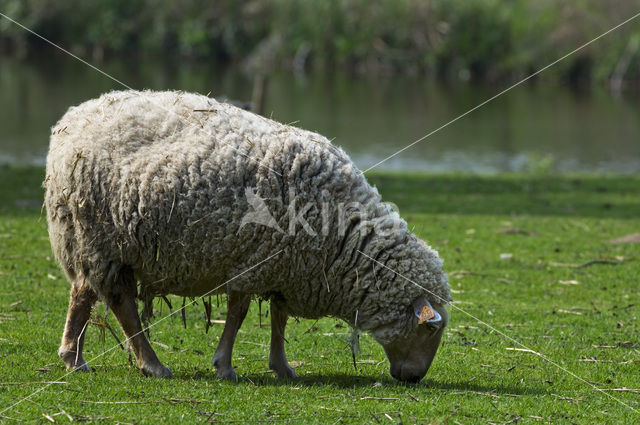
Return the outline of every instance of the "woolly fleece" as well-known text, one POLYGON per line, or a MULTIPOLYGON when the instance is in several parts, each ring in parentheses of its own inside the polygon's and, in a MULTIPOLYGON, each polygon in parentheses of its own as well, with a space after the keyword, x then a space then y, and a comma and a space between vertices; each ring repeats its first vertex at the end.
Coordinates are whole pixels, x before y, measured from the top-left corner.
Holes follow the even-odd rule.
POLYGON ((282 124, 201 95, 178 92, 115 91, 71 108, 52 129, 44 187, 50 238, 53 251, 71 281, 81 277, 107 302, 119 293, 120 275, 132 271, 145 298, 171 293, 195 297, 223 284, 217 292, 236 290, 278 300, 291 315, 314 318, 330 315, 341 318, 361 330, 374 330, 374 335, 383 345, 410 332, 416 326, 411 303, 422 295, 432 303, 444 304, 450 300, 449 288, 438 253, 407 230, 406 222, 382 203, 380 196, 343 151, 318 134, 282 124), (282 231, 255 223, 240 224, 247 213, 255 212, 247 200, 247 187, 262 199, 282 231), (306 206, 304 217, 310 229, 294 223, 294 232, 289 232, 291 210, 297 215, 306 206), (425 288, 421 288, 360 254, 359 250, 425 288), (223 285, 227 281, 281 250, 280 254, 223 285))

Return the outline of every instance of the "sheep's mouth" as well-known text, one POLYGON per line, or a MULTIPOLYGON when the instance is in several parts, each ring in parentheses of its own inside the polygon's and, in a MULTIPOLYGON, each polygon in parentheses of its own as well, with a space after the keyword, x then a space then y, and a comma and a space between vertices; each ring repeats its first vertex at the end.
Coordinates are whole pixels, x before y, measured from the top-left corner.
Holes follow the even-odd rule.
POLYGON ((426 374, 426 370, 425 373, 420 373, 416 374, 415 372, 408 370, 404 365, 396 368, 392 366, 390 370, 390 373, 393 378, 400 381, 413 384, 418 383, 426 374))

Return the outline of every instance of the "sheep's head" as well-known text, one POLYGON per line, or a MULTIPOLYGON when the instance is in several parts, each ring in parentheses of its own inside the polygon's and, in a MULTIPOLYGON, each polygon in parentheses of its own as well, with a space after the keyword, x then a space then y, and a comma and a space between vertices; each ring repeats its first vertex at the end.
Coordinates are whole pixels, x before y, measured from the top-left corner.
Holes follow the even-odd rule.
POLYGON ((382 344, 390 362, 390 374, 397 380, 409 382, 417 382, 425 376, 436 354, 445 327, 448 321, 448 312, 444 305, 431 305, 424 297, 420 297, 413 304, 413 310, 411 319, 417 324, 410 333, 387 344, 382 344))

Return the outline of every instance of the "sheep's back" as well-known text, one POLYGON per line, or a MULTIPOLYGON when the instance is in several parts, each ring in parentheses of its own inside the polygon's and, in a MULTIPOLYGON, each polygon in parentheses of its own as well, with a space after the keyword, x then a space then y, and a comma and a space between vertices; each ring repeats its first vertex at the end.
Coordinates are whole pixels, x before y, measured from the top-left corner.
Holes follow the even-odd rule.
MULTIPOLYGON (((284 250, 268 267, 260 267, 231 282, 253 292, 265 292, 300 279, 304 275, 318 275, 338 243, 338 236, 311 237, 299 228, 292 236, 288 232, 289 188, 293 189, 300 205, 313 202, 308 221, 319 232, 321 227, 319 209, 323 201, 335 208, 336 200, 347 201, 354 196, 368 198, 377 197, 345 154, 319 135, 275 122, 203 96, 173 92, 113 92, 70 109, 54 128, 47 163, 46 199, 52 247, 71 278, 80 270, 100 293, 108 292, 115 267, 130 265, 139 279, 157 293, 202 292, 201 288, 219 285, 277 252, 284 250), (251 210, 246 198, 246 188, 251 188, 264 200, 281 230, 250 223, 241 227, 242 219, 251 210)), ((304 290, 314 292, 315 279, 307 277, 304 290)))

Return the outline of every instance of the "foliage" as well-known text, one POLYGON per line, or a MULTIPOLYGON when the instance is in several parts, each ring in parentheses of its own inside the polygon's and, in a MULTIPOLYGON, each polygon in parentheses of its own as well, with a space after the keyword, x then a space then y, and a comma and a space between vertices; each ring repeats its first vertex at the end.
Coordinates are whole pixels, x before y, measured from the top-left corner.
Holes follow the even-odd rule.
MULTIPOLYGON (((483 80, 516 79, 542 67, 640 11, 640 0, 621 2, 613 0, 582 0, 571 2, 556 0, 524 1, 474 0, 382 0, 373 2, 366 0, 255 0, 251 1, 219 0, 214 2, 161 0, 100 0, 89 2, 78 0, 0 0, 0 10, 50 39, 78 53, 90 53, 98 60, 105 55, 180 55, 191 58, 245 62, 252 67, 267 68, 278 66, 301 68, 312 66, 325 70, 337 68, 356 72, 437 74, 455 78, 483 80)), ((630 24, 559 64, 561 78, 576 82, 607 79, 619 71, 627 80, 640 78, 640 53, 636 47, 626 55, 623 69, 619 66, 633 36, 639 37, 638 26, 630 24)), ((43 42, 5 19, 0 19, 0 42, 17 52, 31 52, 43 42)))
MULTIPOLYGON (((51 256, 45 223, 39 220, 43 169, 0 167, 0 411, 40 389, 32 398, 2 413, 0 422, 48 422, 47 415, 58 423, 95 420, 99 423, 200 423, 204 422, 383 423, 389 421, 407 423, 636 423, 640 406, 636 390, 640 387, 638 306, 640 299, 637 277, 640 272, 637 244, 611 244, 608 239, 639 231, 638 177, 505 175, 486 177, 462 175, 374 174, 369 177, 387 200, 395 202, 413 229, 442 253, 456 299, 444 342, 426 379, 417 385, 400 384, 390 379, 383 350, 367 335, 363 335, 355 372, 348 342, 349 328, 334 319, 290 321, 287 330, 289 359, 295 363, 300 379, 289 382, 276 381, 267 370, 269 328, 263 303, 261 319, 254 305, 238 337, 233 358, 241 379, 237 384, 216 380, 210 362, 222 325, 217 324, 205 335, 204 310, 200 303, 187 309, 187 329, 183 329, 179 313, 153 327, 150 335, 159 356, 174 371, 175 379, 161 380, 142 377, 128 362, 126 353, 118 348, 96 357, 116 344, 108 332, 102 341, 102 329, 93 325, 87 329, 86 356, 95 372, 66 374, 56 354, 65 315, 69 286, 51 256), (478 318, 589 382, 585 383, 532 353, 474 319, 478 318), (636 412, 611 399, 608 394, 630 405, 636 412), (597 392, 589 383, 605 390, 597 392)), ((213 303, 213 319, 224 319, 224 306, 213 303)), ((114 318, 107 319, 122 339, 114 318)), ((158 305, 162 317, 168 314, 167 307, 158 305)))

